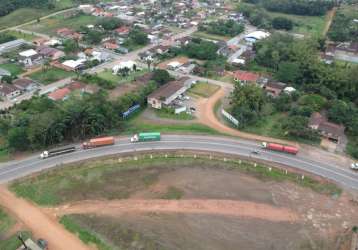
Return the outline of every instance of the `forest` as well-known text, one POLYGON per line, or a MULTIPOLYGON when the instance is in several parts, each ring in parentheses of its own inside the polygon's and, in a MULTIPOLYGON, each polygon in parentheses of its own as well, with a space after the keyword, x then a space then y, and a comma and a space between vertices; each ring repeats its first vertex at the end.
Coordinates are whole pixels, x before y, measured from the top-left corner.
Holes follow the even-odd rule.
POLYGON ((30 6, 37 8, 50 8, 50 9, 55 7, 54 2, 51 0, 1 0, 0 3, 0 16, 4 16, 8 14, 17 9, 30 6))

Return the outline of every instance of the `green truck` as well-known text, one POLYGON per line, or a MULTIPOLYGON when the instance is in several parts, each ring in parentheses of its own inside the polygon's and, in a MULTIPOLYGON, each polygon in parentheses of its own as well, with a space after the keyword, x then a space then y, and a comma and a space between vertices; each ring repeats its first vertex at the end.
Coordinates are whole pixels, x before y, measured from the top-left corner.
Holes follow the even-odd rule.
POLYGON ((136 134, 131 137, 131 142, 138 142, 155 141, 159 141, 161 140, 161 136, 160 132, 149 132, 147 133, 142 133, 136 134))

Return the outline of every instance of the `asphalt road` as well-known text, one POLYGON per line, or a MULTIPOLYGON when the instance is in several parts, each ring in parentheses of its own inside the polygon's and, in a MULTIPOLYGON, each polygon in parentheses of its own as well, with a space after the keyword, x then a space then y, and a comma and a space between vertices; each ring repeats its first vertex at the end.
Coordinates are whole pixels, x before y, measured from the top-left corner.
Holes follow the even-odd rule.
POLYGON ((358 190, 358 173, 327 163, 322 163, 312 159, 307 158, 303 155, 299 154, 295 156, 261 149, 259 144, 255 142, 244 140, 232 139, 223 137, 184 135, 162 135, 162 141, 156 142, 130 143, 128 138, 121 138, 117 140, 115 145, 88 150, 79 149, 72 153, 41 160, 37 154, 21 161, 14 161, 0 164, 0 183, 4 183, 46 169, 51 168, 65 164, 96 157, 123 153, 147 151, 150 150, 154 151, 175 150, 199 150, 215 152, 255 158, 285 165, 312 173, 319 176, 329 179, 347 188, 351 189, 358 190), (257 149, 261 152, 257 155, 250 152, 257 149))

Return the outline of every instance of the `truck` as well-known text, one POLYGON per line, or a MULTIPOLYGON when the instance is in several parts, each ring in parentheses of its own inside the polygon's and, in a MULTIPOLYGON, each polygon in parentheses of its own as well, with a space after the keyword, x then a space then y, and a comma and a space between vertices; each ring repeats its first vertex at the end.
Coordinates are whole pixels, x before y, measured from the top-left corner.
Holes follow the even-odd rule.
POLYGON ((132 141, 130 142, 138 142, 155 141, 160 141, 161 139, 161 134, 158 132, 151 132, 147 133, 141 133, 133 135, 130 140, 132 141))
POLYGON ((103 146, 114 145, 115 142, 114 137, 103 137, 99 138, 94 138, 89 140, 89 141, 82 143, 82 148, 85 149, 89 149, 103 146))
POLYGON ((43 159, 50 157, 59 155, 68 153, 73 152, 76 150, 75 146, 67 146, 59 148, 44 151, 40 154, 40 158, 43 159))
POLYGON ((298 148, 292 146, 288 146, 274 143, 271 143, 263 142, 262 145, 263 148, 275 151, 287 153, 295 155, 298 153, 298 148))

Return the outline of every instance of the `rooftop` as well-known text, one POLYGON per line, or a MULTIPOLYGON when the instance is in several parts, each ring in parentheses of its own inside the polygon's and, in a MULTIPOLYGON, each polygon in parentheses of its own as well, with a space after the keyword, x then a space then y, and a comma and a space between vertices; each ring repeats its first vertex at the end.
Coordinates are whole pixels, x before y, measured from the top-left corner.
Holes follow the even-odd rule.
POLYGON ((256 82, 259 78, 260 76, 257 74, 252 72, 246 71, 238 70, 234 72, 234 78, 241 81, 256 82))
POLYGON ((67 95, 71 93, 71 90, 70 89, 65 87, 65 88, 60 89, 56 90, 53 92, 49 94, 48 95, 49 98, 55 101, 59 100, 63 100, 67 95))
POLYGON ((181 81, 170 81, 152 93, 148 96, 149 99, 154 98, 159 100, 163 99, 165 100, 172 96, 174 94, 179 90, 184 87, 184 83, 181 81))

